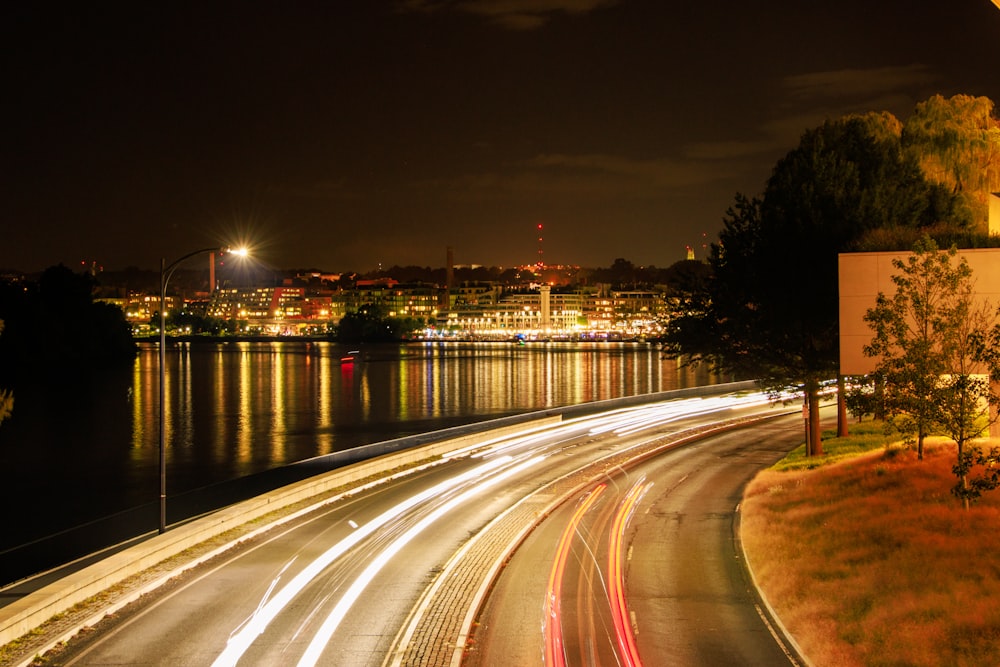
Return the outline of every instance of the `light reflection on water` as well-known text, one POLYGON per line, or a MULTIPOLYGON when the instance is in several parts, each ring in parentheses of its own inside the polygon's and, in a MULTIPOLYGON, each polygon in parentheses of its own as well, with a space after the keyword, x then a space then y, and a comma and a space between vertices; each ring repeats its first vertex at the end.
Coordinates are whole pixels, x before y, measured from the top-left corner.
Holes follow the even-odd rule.
MULTIPOLYGON (((501 415, 712 383, 706 372, 679 368, 676 361, 662 358, 654 345, 618 343, 582 344, 417 344, 365 347, 354 364, 341 365, 344 348, 331 343, 244 342, 227 344, 183 344, 168 351, 165 408, 169 464, 219 465, 238 475, 398 435, 501 415)), ((153 452, 157 447, 157 348, 144 345, 136 364, 132 412, 133 448, 153 452)))
MULTIPOLYGON (((183 343, 168 347, 165 390, 168 494, 174 494, 350 447, 509 414, 714 383, 707 371, 680 368, 676 360, 662 359, 655 345, 623 343, 547 344, 472 343, 376 345, 362 347, 359 361, 350 366, 339 363, 348 349, 335 344, 294 342, 183 343)), ((56 401, 43 390, 16 395, 15 417, 0 428, 0 501, 8 506, 26 497, 45 497, 55 524, 99 516, 156 500, 159 446, 159 373, 157 344, 142 343, 132 372, 123 378, 96 380, 69 400, 56 401)), ((22 528, 49 521, 37 507, 22 528)))

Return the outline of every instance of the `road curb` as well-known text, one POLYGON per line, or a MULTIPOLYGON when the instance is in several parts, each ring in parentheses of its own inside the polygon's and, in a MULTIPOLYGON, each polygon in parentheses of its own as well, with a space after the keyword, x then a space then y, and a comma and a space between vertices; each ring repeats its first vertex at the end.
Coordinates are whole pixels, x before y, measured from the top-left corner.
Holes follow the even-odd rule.
MULTIPOLYGON (((36 629, 53 622, 61 627, 42 643, 27 641, 29 656, 14 664, 22 666, 31 664, 34 656, 48 651, 106 615, 156 588, 181 572, 247 539, 251 535, 276 525, 272 521, 257 529, 251 528, 210 551, 210 556, 202 555, 171 567, 162 566, 189 549, 314 497, 342 488, 356 493, 370 477, 378 476, 377 484, 392 479, 387 473, 397 468, 412 466, 407 472, 414 470, 418 462, 439 458, 456 448, 510 431, 524 430, 525 422, 494 430, 450 439, 382 456, 298 482, 207 515, 121 551, 56 581, 0 609, 0 647, 30 636, 36 629), (138 590, 115 598, 114 603, 98 605, 98 611, 80 615, 70 613, 76 608, 143 573, 152 573, 139 584, 138 590), (66 621, 67 614, 79 620, 66 621)), ((540 427, 561 422, 562 416, 539 417, 531 423, 540 427)))
POLYGON ((698 427, 666 437, 656 438, 657 444, 639 443, 624 451, 616 451, 547 483, 497 516, 466 542, 423 593, 419 604, 422 608, 443 607, 454 609, 456 599, 464 599, 461 623, 456 627, 449 615, 432 610, 420 617, 408 619, 394 647, 395 657, 385 665, 395 667, 413 663, 407 659, 419 656, 420 664, 442 667, 460 667, 466 653, 475 642, 474 626, 488 598, 489 593, 501 575, 505 565, 523 542, 554 510, 587 487, 602 479, 606 473, 593 471, 607 466, 609 461, 624 455, 626 459, 615 465, 630 467, 669 450, 687 445, 705 437, 788 415, 781 413, 733 420, 708 427, 698 427), (523 508, 534 517, 530 522, 520 521, 518 529, 487 557, 474 553, 478 547, 490 552, 489 540, 503 530, 505 521, 523 508), (540 494, 550 493, 569 480, 571 485, 541 506, 532 506, 533 500, 540 494), (487 566, 478 565, 484 573, 476 578, 473 592, 468 589, 470 577, 468 571, 477 562, 487 561, 487 566), (574 477, 582 477, 579 481, 572 482, 574 477))
POLYGON ((759 585, 746 553, 741 534, 742 502, 734 511, 733 532, 733 538, 737 546, 743 572, 757 601, 758 613, 767 626, 772 635, 782 646, 791 663, 796 666, 816 667, 806 656, 792 635, 784 625, 759 585))

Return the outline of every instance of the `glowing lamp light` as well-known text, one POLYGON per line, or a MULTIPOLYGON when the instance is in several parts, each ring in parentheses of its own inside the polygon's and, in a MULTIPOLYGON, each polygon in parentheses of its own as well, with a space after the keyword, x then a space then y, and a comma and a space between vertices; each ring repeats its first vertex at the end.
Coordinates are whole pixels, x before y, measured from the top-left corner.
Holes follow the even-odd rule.
POLYGON ((160 336, 159 349, 159 485, 159 506, 160 512, 158 533, 163 534, 166 530, 166 476, 165 437, 165 353, 166 342, 165 319, 167 285, 173 273, 181 263, 196 256, 206 254, 227 253, 245 257, 249 254, 247 248, 232 249, 228 247, 210 247, 189 252, 168 265, 165 258, 161 258, 159 300, 159 332, 160 336))

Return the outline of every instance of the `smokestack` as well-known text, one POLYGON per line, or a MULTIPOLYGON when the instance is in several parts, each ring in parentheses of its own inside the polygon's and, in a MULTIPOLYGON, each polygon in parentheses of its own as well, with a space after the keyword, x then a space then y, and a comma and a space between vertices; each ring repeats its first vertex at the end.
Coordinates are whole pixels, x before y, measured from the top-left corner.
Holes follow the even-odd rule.
POLYGON ((543 224, 539 223, 537 224, 538 240, 538 257, 537 266, 539 271, 542 271, 544 268, 543 249, 542 245, 543 243, 543 224))
POLYGON ((449 245, 446 250, 446 286, 449 291, 453 287, 454 275, 454 270, 453 253, 452 249, 449 245))
POLYGON ((454 278, 454 266, 452 249, 449 245, 446 249, 446 282, 444 292, 439 294, 439 302, 438 306, 439 310, 446 311, 450 309, 451 300, 450 299, 450 293, 453 286, 454 278))

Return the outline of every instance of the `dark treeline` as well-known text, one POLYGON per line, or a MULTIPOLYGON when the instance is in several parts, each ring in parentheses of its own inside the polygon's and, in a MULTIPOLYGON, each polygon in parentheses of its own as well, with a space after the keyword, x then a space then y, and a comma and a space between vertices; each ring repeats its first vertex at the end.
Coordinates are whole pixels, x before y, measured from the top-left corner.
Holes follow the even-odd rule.
POLYGON ((0 339, 0 386, 11 387, 31 379, 43 379, 57 372, 62 379, 71 371, 88 371, 126 365, 134 360, 138 351, 121 308, 94 300, 95 279, 87 273, 76 273, 61 264, 48 269, 35 281, 0 283, 0 319, 5 323, 0 339))
MULTIPOLYGON (((666 267, 637 265, 624 258, 616 258, 610 266, 593 268, 556 266, 512 268, 477 266, 455 267, 452 272, 453 284, 490 282, 510 287, 529 285, 534 282, 548 283, 559 289, 601 285, 617 290, 647 289, 672 285, 705 263, 698 261, 683 260, 666 267)), ((282 270, 257 266, 236 272, 220 269, 216 276, 220 287, 274 287, 288 284, 319 289, 352 289, 362 280, 391 279, 404 284, 420 283, 445 286, 449 280, 446 267, 407 265, 394 265, 387 268, 366 272, 348 271, 333 273, 314 268, 301 268, 282 270)), ((120 270, 107 270, 96 274, 93 284, 99 296, 122 297, 135 292, 154 294, 159 290, 159 272, 130 267, 120 270)), ((209 290, 209 273, 207 269, 181 268, 171 277, 169 294, 183 294, 209 290)))
MULTIPOLYGON (((453 283, 491 282, 509 286, 525 285, 532 282, 542 282, 565 288, 584 286, 606 285, 615 290, 646 289, 673 285, 704 266, 703 262, 688 260, 679 261, 665 268, 653 266, 639 266, 624 258, 617 258, 610 266, 593 268, 550 266, 518 269, 494 267, 461 267, 453 269, 453 283)), ((352 274, 355 280, 366 279, 391 278, 403 283, 425 283, 444 285, 447 281, 446 269, 414 266, 394 266, 366 274, 352 274)))

